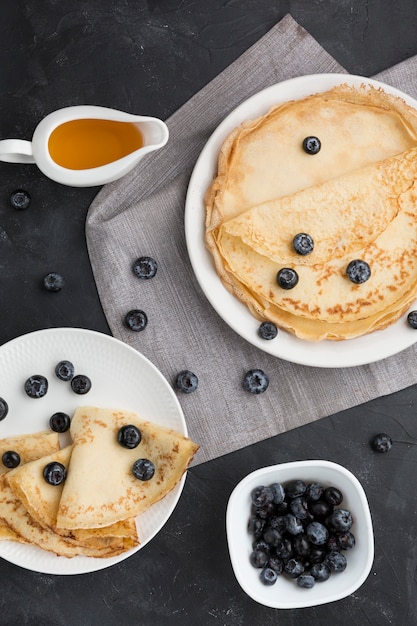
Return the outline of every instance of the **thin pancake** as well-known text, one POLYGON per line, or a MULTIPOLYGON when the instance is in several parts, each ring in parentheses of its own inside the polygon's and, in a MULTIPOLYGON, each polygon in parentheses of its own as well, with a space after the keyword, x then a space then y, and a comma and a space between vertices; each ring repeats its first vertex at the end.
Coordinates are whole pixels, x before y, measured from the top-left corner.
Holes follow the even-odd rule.
POLYGON ((417 291, 417 215, 416 188, 413 182, 417 175, 417 148, 335 180, 249 210, 237 218, 223 224, 219 230, 217 245, 222 259, 223 275, 234 293, 241 291, 240 297, 259 314, 307 339, 338 338, 357 336, 397 318, 414 299, 417 291), (346 267, 355 257, 365 261, 371 266, 371 278, 362 285, 353 284, 346 276, 346 267), (312 254, 305 256, 297 255, 292 249, 292 239, 297 232, 308 232, 317 243, 312 254), (285 290, 279 287, 276 280, 277 272, 285 266, 297 270, 299 282, 292 290, 285 290), (288 324, 287 315, 291 315, 293 327, 288 324), (306 320, 298 325, 297 317, 306 320))
POLYGON ((217 272, 227 288, 248 306, 256 317, 269 320, 302 338, 311 340, 352 338, 385 327, 397 319, 417 296, 416 238, 417 226, 414 182, 416 178, 417 112, 400 99, 373 88, 353 88, 343 85, 328 92, 278 106, 261 118, 244 124, 229 135, 221 151, 218 174, 207 193, 206 240, 214 259, 217 272), (357 286, 345 278, 349 261, 360 258, 371 265, 371 279, 357 286), (292 248, 293 236, 302 232, 310 234, 315 242, 314 252, 306 256, 297 255, 292 248), (299 277, 298 285, 289 291, 277 286, 276 275, 283 266, 295 269, 299 277), (301 148, 303 138, 310 135, 319 136, 323 148, 315 155, 308 155, 301 148))
POLYGON ((133 412, 92 407, 81 407, 76 410, 71 423, 71 434, 74 444, 70 464, 59 507, 57 518, 57 527, 69 529, 89 527, 93 524, 99 527, 140 514, 171 491, 181 478, 199 446, 181 434, 148 421, 143 420, 133 412), (118 432, 121 427, 130 424, 135 425, 143 435, 138 447, 131 449, 125 448, 118 443, 118 432), (133 463, 140 458, 150 459, 155 465, 155 474, 149 481, 141 481, 133 476, 132 469, 133 463))
POLYGON ((48 463, 55 462, 61 463, 65 468, 69 468, 72 449, 72 444, 59 451, 11 471, 7 476, 7 481, 14 495, 20 499, 25 508, 34 520, 45 529, 53 533, 57 533, 67 540, 70 544, 98 549, 107 549, 116 553, 135 547, 138 543, 137 529, 134 519, 129 519, 116 523, 104 528, 90 528, 78 531, 74 530, 56 529, 57 514, 64 485, 51 485, 46 482, 43 476, 43 470, 48 463))

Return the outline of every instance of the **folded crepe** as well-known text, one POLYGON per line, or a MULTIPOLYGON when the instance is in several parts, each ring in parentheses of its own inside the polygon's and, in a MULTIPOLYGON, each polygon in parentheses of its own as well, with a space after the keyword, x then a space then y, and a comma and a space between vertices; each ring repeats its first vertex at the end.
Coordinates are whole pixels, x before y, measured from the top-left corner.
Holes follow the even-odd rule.
POLYGON ((71 435, 73 442, 72 454, 57 513, 57 529, 85 529, 92 526, 101 527, 139 515, 171 491, 180 480, 198 448, 197 444, 181 434, 148 421, 143 420, 133 412, 92 407, 79 407, 71 420, 71 435), (121 426, 134 425, 139 429, 142 438, 138 446, 132 449, 124 448, 118 441, 118 433, 121 426), (148 459, 155 465, 155 473, 150 480, 141 481, 132 474, 132 466, 138 459, 148 459))
POLYGON ((12 493, 23 505, 30 517, 37 522, 35 526, 28 526, 28 516, 13 517, 9 522, 13 529, 29 540, 45 547, 44 541, 45 533, 39 533, 38 525, 48 533, 48 543, 46 549, 51 549, 57 554, 68 556, 68 545, 72 546, 69 553, 77 553, 72 547, 83 547, 82 554, 90 554, 94 556, 114 556, 134 547, 139 544, 135 519, 127 519, 104 528, 90 528, 82 530, 73 530, 57 529, 56 524, 57 514, 64 484, 52 485, 46 482, 43 476, 43 470, 48 463, 55 462, 61 463, 68 471, 70 464, 72 444, 55 453, 12 470, 6 475, 6 482, 12 493))
POLYGON ((111 547, 96 547, 77 545, 68 541, 56 533, 46 529, 37 523, 28 512, 19 498, 14 495, 7 482, 7 474, 3 474, 0 478, 0 515, 6 519, 10 525, 12 533, 6 538, 25 543, 35 545, 45 550, 55 553, 56 555, 69 557, 80 556, 86 556, 99 558, 104 557, 114 556, 118 553, 111 547))
POLYGON ((301 338, 311 340, 353 338, 386 326, 396 321, 417 296, 417 253, 416 181, 417 112, 400 99, 370 87, 355 88, 342 85, 327 92, 275 107, 265 116, 244 124, 231 133, 221 149, 217 175, 206 195, 206 242, 213 255, 216 269, 225 286, 246 305, 257 318, 271 321, 301 338), (353 284, 346 276, 346 266, 353 259, 365 260, 371 268, 371 278, 362 284, 353 284), (314 240, 314 252, 304 256, 296 253, 292 246, 294 235, 307 232, 314 240), (288 291, 279 287, 276 280, 278 270, 289 267, 295 270, 299 278, 297 285, 288 291), (317 136, 322 143, 318 154, 306 154, 301 147, 306 136, 317 136))
MULTIPOLYGON (((20 458, 20 466, 25 463, 32 461, 58 450, 60 446, 59 441, 59 437, 57 433, 48 431, 42 431, 32 434, 25 434, 8 437, 0 440, 0 455, 2 459, 4 453, 12 451, 17 453, 20 458)), ((17 534, 9 525, 2 515, 0 510, 0 540, 7 540, 7 539, 24 542, 24 539, 17 534)), ((2 463, 0 463, 0 476, 11 470, 2 463)))

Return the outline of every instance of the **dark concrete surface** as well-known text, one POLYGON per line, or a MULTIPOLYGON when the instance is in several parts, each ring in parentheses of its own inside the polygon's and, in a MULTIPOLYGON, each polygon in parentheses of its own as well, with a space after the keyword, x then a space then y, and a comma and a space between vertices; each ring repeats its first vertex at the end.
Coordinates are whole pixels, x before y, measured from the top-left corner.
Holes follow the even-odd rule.
MULTIPOLYGON (((309 624, 316 626, 361 624, 406 626, 417 624, 417 505, 415 483, 417 460, 417 388, 410 387, 401 392, 387 396, 202 465, 189 471, 183 495, 170 520, 152 542, 131 558, 111 568, 92 574, 62 577, 33 573, 1 560, 0 626, 158 625, 173 624, 230 625, 309 624), (225 511, 229 495, 238 481, 249 471, 275 462, 321 457, 341 463, 356 474, 366 488, 375 526, 375 560, 369 579, 355 594, 339 602, 315 608, 280 612, 257 605, 238 587, 229 560, 225 535, 225 511), (388 455, 373 454, 368 438, 380 431, 390 432, 395 445, 388 455)), ((289 11, 349 72, 370 76, 417 53, 417 6, 414 0, 305 0, 293 1, 251 0, 99 0, 52 0, 36 1, 2 0, 0 27, 0 137, 30 138, 37 123, 50 111, 67 105, 90 103, 166 118, 279 21, 289 11)), ((71 189, 48 180, 33 166, 0 164, 0 344, 29 331, 48 327, 77 326, 109 333, 96 291, 85 244, 84 224, 87 208, 99 189, 71 189), (40 280, 49 270, 63 273, 67 287, 53 300, 40 287, 40 280), (11 191, 23 187, 33 195, 30 210, 16 213, 8 204, 11 191)))

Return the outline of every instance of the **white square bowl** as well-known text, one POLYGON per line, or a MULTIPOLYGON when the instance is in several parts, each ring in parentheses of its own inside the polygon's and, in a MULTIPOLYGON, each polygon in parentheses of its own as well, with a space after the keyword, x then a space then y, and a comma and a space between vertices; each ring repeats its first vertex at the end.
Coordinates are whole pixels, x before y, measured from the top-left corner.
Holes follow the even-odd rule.
POLYGON ((244 591, 255 601, 271 608, 290 609, 314 606, 339 600, 351 594, 361 586, 369 574, 373 563, 374 553, 374 540, 370 510, 365 493, 358 479, 344 467, 329 461, 319 460, 310 460, 285 463, 259 469, 246 476, 234 489, 229 499, 226 516, 227 537, 231 561, 235 576, 244 591), (310 589, 300 588, 295 581, 284 575, 278 576, 277 582, 271 586, 264 585, 259 578, 260 570, 252 566, 249 559, 252 549, 253 538, 248 531, 248 523, 251 512, 251 493, 254 488, 261 485, 267 486, 275 482, 284 483, 296 479, 301 479, 307 483, 319 482, 325 486, 335 486, 342 491, 344 498, 340 507, 350 510, 353 518, 352 532, 357 540, 354 549, 345 552, 347 566, 344 572, 332 574, 326 582, 318 582, 310 589))

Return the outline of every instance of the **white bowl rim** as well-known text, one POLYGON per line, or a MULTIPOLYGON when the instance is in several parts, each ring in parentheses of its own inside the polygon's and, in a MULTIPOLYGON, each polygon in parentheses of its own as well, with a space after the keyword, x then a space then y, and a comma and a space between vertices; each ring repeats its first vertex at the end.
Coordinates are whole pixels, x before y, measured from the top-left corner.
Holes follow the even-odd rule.
POLYGON ((339 600, 352 594, 363 584, 369 575, 374 559, 374 538, 371 514, 365 491, 356 476, 345 467, 332 461, 322 460, 304 460, 281 463, 260 468, 245 476, 234 488, 229 498, 226 513, 226 527, 229 552, 233 570, 236 578, 241 587, 251 598, 259 603, 272 608, 288 609, 312 607, 321 604, 325 604, 339 600), (267 602, 253 589, 248 587, 245 577, 238 565, 240 552, 232 537, 232 532, 235 503, 245 491, 247 484, 267 474, 279 470, 297 470, 297 478, 301 477, 299 473, 314 468, 327 469, 345 476, 354 487, 360 502, 360 506, 363 512, 363 519, 365 523, 366 535, 365 540, 366 550, 362 572, 356 579, 341 592, 329 594, 321 598, 315 598, 313 594, 301 596, 299 602, 289 602, 271 595, 271 601, 267 602))

